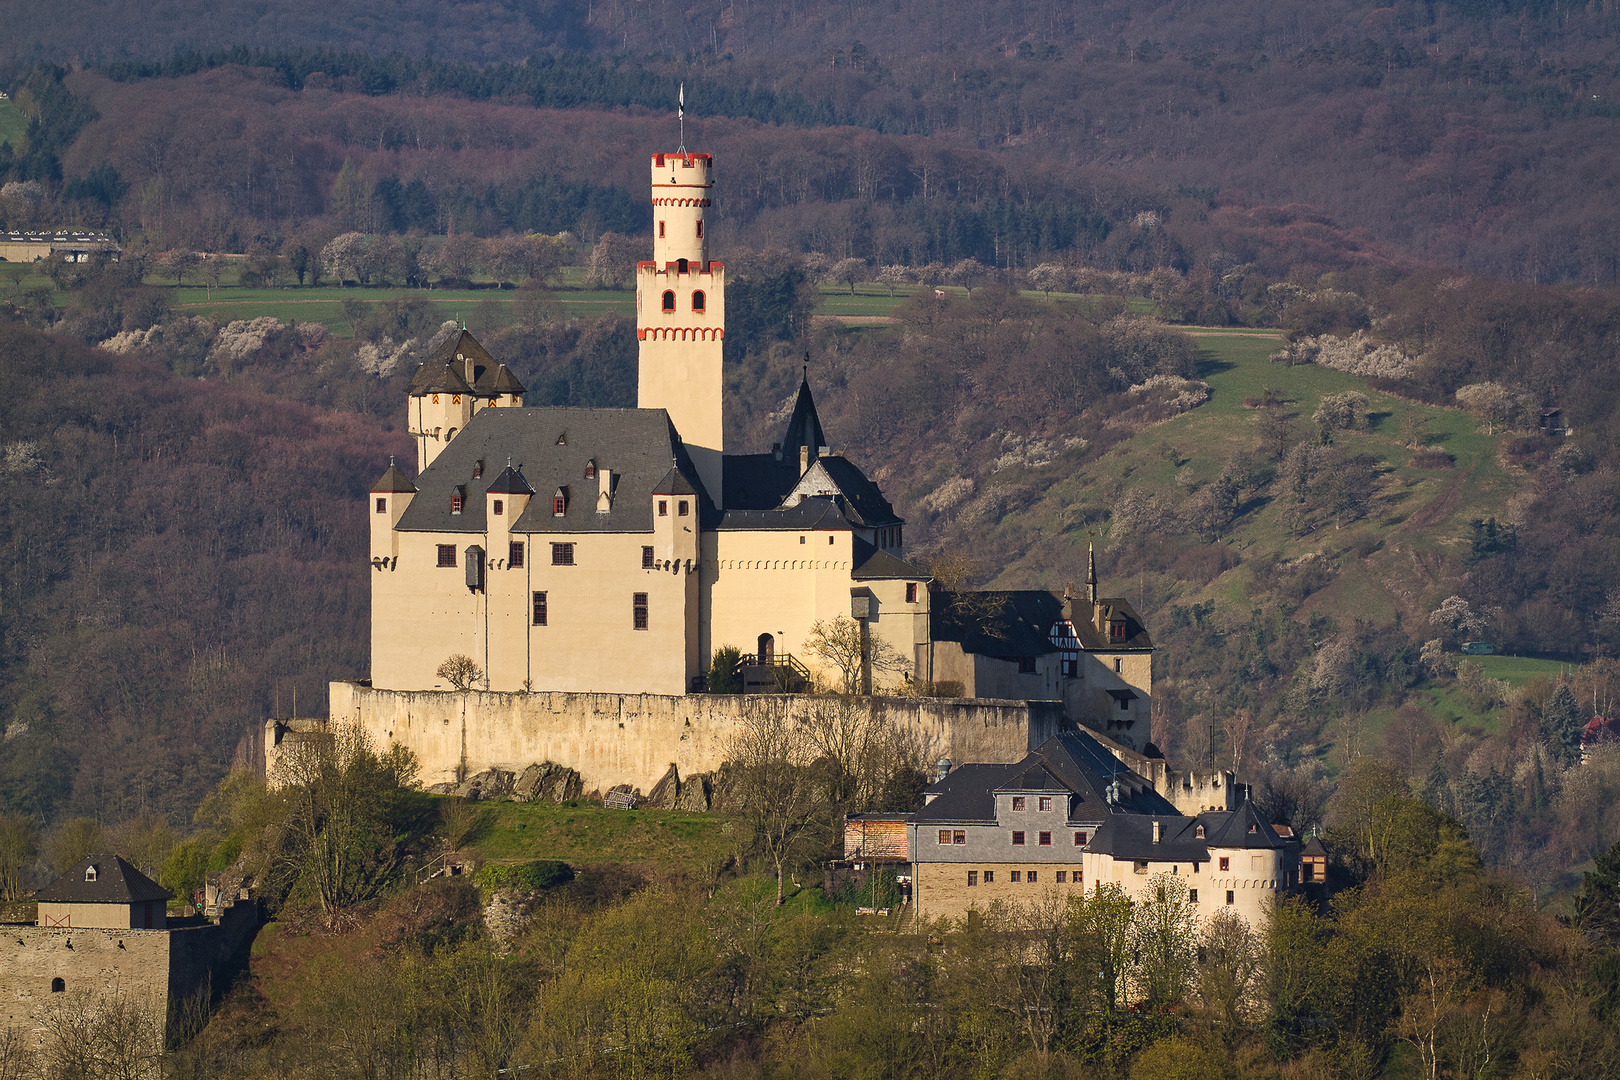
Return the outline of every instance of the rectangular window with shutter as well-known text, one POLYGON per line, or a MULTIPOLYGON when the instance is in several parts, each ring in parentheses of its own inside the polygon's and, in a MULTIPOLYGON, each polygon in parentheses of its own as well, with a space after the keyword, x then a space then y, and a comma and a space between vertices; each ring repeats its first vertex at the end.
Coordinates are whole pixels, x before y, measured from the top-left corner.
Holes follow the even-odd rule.
POLYGON ((635 630, 644 631, 648 629, 648 593, 633 593, 633 625, 635 630))

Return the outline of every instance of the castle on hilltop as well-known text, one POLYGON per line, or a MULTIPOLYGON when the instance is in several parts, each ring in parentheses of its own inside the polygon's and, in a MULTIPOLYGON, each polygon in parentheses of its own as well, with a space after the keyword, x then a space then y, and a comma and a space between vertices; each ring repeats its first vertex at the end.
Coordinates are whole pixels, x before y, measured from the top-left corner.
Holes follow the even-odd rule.
POLYGON ((855 460, 830 451, 807 375, 781 436, 766 453, 727 454, 722 421, 726 265, 711 258, 706 220, 712 208, 714 163, 708 154, 659 153, 649 162, 655 225, 652 258, 637 269, 638 408, 525 407, 522 382, 465 330, 457 331, 419 367, 409 386, 408 423, 418 451, 414 480, 393 464, 371 490, 372 688, 396 691, 448 690, 437 671, 452 654, 471 657, 484 674, 483 691, 682 695, 701 689, 715 650, 732 645, 745 655, 741 672, 748 690, 838 681, 805 646, 815 624, 855 618, 878 648, 902 661, 887 690, 958 685, 964 697, 1062 701, 1068 715, 1137 750, 1148 742, 1152 644, 1139 617, 1124 600, 1099 598, 1093 561, 1083 597, 1036 591, 956 595, 931 589, 931 577, 905 559, 905 521, 855 460))

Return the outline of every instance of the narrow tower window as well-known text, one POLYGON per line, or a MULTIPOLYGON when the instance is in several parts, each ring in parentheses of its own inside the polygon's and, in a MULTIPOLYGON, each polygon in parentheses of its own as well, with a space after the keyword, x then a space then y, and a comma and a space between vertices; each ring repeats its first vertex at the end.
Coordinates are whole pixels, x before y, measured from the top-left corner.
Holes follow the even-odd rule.
POLYGON ((641 550, 642 554, 641 563, 642 568, 647 569, 652 569, 655 565, 654 547, 650 546, 642 546, 641 550))
POLYGON ((706 307, 706 300, 705 293, 700 290, 692 293, 692 311, 699 313, 705 312, 706 307))
POLYGON ((704 232, 704 225, 701 219, 696 222, 696 235, 698 239, 702 239, 704 232))
POLYGON ((689 272, 689 260, 685 258, 680 258, 676 260, 677 264, 677 274, 685 274, 689 272))
POLYGON ((662 310, 667 313, 672 313, 675 309, 675 294, 673 290, 667 290, 663 292, 662 301, 662 310))
POLYGON ((644 631, 648 629, 648 593, 633 593, 633 625, 635 630, 644 631))
POLYGON ((658 234, 659 238, 665 238, 666 234, 665 227, 665 222, 661 220, 658 223, 658 234))

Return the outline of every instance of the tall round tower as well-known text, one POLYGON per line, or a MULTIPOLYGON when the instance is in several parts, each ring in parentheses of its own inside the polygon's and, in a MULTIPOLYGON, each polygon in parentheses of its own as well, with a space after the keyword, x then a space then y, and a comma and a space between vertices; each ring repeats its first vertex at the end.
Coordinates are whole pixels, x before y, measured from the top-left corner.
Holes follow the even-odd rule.
POLYGON ((710 154, 659 154, 652 155, 651 173, 654 232, 654 259, 637 265, 637 328, 639 348, 638 406, 642 408, 667 409, 714 504, 722 506, 722 343, 724 335, 724 263, 709 260, 706 219, 712 200, 713 168, 710 154))

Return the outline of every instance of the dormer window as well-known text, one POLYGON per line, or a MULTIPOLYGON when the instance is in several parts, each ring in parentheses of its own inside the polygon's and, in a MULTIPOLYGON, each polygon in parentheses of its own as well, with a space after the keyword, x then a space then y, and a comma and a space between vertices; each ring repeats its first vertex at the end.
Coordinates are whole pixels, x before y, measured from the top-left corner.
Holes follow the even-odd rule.
POLYGON ((1114 641, 1123 641, 1126 636, 1126 623, 1122 620, 1112 620, 1110 623, 1110 638, 1114 641))
POLYGON ((85 873, 85 882, 93 882, 97 881, 98 872, 96 867, 94 865, 87 867, 85 873))
POLYGON ((597 468, 594 459, 587 462, 584 472, 585 479, 595 479, 597 475, 597 468))
POLYGON ((568 492, 566 487, 562 487, 557 489, 553 499, 553 510, 554 516, 561 517, 566 514, 568 492))
POLYGON ((482 459, 478 459, 474 464, 472 474, 473 479, 478 479, 482 477, 484 468, 484 463, 482 459))
POLYGON ((1201 825, 1197 825, 1195 832, 1195 837, 1198 839, 1204 839, 1206 836, 1205 826, 1201 825))
POLYGON ((1258 830, 1257 824, 1251 823, 1247 830, 1249 834, 1257 834, 1258 830))
POLYGON ((461 494, 457 493, 451 495, 451 509, 450 511, 452 515, 462 515, 464 498, 461 494))

